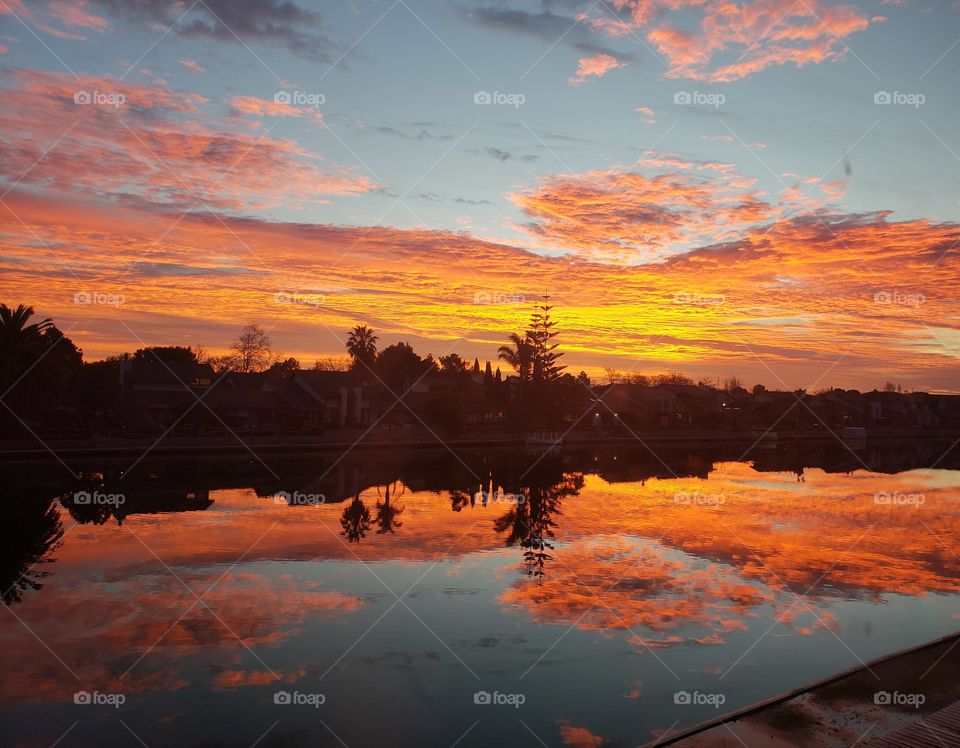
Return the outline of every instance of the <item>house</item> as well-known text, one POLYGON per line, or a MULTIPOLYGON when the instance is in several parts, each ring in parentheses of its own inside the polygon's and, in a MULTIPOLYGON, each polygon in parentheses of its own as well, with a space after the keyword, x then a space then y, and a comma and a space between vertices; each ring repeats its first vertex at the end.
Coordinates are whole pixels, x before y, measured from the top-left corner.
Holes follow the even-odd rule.
POLYGON ((167 430, 175 425, 180 432, 209 427, 272 433, 371 425, 376 419, 372 387, 347 372, 299 371, 288 378, 268 377, 262 373, 224 372, 217 376, 208 364, 165 364, 158 362, 129 360, 123 362, 121 407, 131 416, 135 415, 153 431, 167 430))
POLYGON ((606 428, 648 429, 660 426, 670 426, 676 409, 676 394, 668 388, 652 388, 643 384, 617 383, 595 388, 597 398, 591 421, 592 426, 599 430, 606 428))
POLYGON ((198 399, 206 397, 217 378, 209 364, 182 363, 178 362, 166 364, 157 361, 126 359, 121 362, 120 377, 121 393, 116 410, 124 416, 123 421, 137 424, 138 428, 166 429, 196 413, 195 405, 198 399))
POLYGON ((725 393, 709 386, 678 384, 661 384, 655 389, 672 394, 673 403, 668 426, 687 426, 697 428, 715 427, 720 423, 725 393))
POLYGON ((300 400, 299 412, 306 412, 311 425, 329 427, 370 426, 375 422, 381 409, 377 403, 373 386, 358 379, 354 373, 347 372, 307 370, 296 372, 288 382, 300 390, 289 388, 286 392, 291 401, 300 400), (311 400, 306 402, 301 395, 306 394, 311 400))

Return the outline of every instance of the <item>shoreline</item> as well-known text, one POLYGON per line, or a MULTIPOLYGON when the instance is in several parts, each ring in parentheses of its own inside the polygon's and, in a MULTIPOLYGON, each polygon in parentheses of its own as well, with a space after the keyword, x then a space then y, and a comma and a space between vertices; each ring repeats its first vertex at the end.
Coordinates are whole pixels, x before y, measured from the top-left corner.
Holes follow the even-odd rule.
MULTIPOLYGON (((304 437, 283 438, 245 434, 231 434, 213 437, 166 437, 158 442, 155 438, 107 438, 59 440, 46 439, 41 442, 37 439, 0 442, 0 462, 14 462, 20 459, 34 461, 38 457, 50 459, 52 453, 72 457, 121 456, 148 451, 165 455, 208 453, 250 453, 292 454, 351 449, 375 450, 400 448, 414 450, 442 447, 451 448, 512 448, 525 445, 525 437, 500 433, 480 436, 444 437, 424 429, 403 432, 375 433, 357 429, 348 434, 341 433, 304 437)), ((699 444, 743 444, 755 449, 771 449, 780 444, 807 444, 841 442, 854 452, 868 444, 915 440, 931 441, 960 439, 960 429, 868 434, 867 439, 849 440, 829 432, 778 432, 775 439, 730 432, 644 433, 609 436, 569 434, 562 438, 562 447, 625 446, 638 443, 668 445, 699 444)))

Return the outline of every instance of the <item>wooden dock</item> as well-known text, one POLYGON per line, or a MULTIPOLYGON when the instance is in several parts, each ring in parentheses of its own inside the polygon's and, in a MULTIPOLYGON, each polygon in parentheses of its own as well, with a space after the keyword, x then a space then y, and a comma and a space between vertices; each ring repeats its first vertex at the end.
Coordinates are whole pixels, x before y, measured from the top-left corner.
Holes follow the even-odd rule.
POLYGON ((865 743, 872 748, 960 748, 960 702, 956 702, 935 713, 923 716, 914 721, 895 730, 887 735, 865 743))
POLYGON ((800 745, 821 748, 839 748, 855 745, 859 748, 960 748, 960 631, 938 639, 885 656, 764 701, 651 740, 646 746, 685 748, 784 748, 800 745), (922 696, 923 700, 915 706, 895 700, 889 704, 890 695, 922 696), (887 701, 880 698, 885 692, 887 701))

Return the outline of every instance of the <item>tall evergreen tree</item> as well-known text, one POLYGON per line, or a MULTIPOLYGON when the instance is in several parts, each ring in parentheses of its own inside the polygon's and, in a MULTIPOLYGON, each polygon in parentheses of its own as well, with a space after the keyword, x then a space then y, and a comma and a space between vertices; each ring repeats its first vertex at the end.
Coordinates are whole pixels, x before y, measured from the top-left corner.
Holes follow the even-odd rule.
POLYGON ((526 339, 532 349, 532 380, 535 384, 552 382, 559 378, 562 372, 566 367, 556 363, 564 354, 556 351, 559 344, 553 341, 559 333, 554 329, 556 322, 550 318, 550 312, 554 307, 549 304, 550 295, 543 295, 543 301, 536 304, 530 319, 530 324, 526 334, 526 339))

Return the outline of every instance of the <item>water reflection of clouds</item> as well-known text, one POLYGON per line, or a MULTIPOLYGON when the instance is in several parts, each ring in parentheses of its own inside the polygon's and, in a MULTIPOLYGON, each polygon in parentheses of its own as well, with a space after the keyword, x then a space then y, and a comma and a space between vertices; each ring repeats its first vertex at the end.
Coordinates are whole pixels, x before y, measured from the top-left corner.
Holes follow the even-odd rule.
MULTIPOLYGON (((278 682, 294 682, 304 674, 303 667, 284 668, 259 662, 252 652, 272 652, 301 635, 309 622, 341 620, 368 604, 363 598, 321 588, 316 583, 286 575, 268 575, 245 570, 236 570, 206 594, 225 571, 215 568, 187 573, 182 579, 205 601, 192 606, 196 599, 173 576, 163 572, 110 582, 88 580, 81 586, 55 590, 56 595, 40 595, 31 600, 30 627, 43 641, 53 643, 88 683, 105 692, 177 691, 193 685, 217 691, 278 682), (205 663, 199 671, 196 662, 205 663)), ((54 659, 38 658, 8 672, 0 687, 0 699, 6 702, 68 700, 77 685, 54 659)), ((4 631, 5 642, 16 651, 31 651, 35 639, 25 628, 14 625, 4 631)))
MULTIPOLYGON (((506 547, 505 534, 523 528, 515 516, 498 534, 494 524, 512 510, 535 511, 545 503, 516 507, 453 502, 454 491, 412 489, 398 481, 392 495, 402 497, 402 525, 383 535, 372 529, 360 543, 347 546, 338 521, 346 503, 307 507, 282 506, 248 489, 211 490, 212 504, 202 511, 128 515, 123 525, 80 525, 66 534, 43 590, 28 593, 16 611, 89 683, 130 694, 191 689, 214 692, 266 689, 274 682, 297 683, 316 673, 314 656, 332 634, 355 639, 354 624, 394 599, 357 561, 371 564, 400 593, 436 561, 443 561, 409 599, 431 624, 460 615, 481 619, 497 636, 445 637, 454 649, 506 660, 541 635, 540 625, 575 627, 597 641, 630 643, 636 650, 708 647, 721 655, 704 655, 704 667, 716 662, 735 637, 781 622, 770 636, 809 636, 825 628, 846 636, 845 602, 910 604, 910 598, 960 592, 960 518, 955 511, 960 472, 915 470, 895 474, 833 473, 807 467, 800 483, 795 473, 760 472, 747 464, 724 462, 707 469, 709 479, 653 477, 617 482, 595 475, 563 473, 537 487, 542 495, 566 487, 550 510, 555 536, 542 578, 525 575, 522 546, 506 547), (880 506, 873 499, 876 491, 924 492, 923 507, 880 506), (199 605, 174 625, 196 598, 161 565, 158 556, 199 595, 242 558, 204 598, 223 623, 199 605), (677 491, 723 494, 723 504, 677 503, 677 491), (159 639, 161 643, 124 679, 121 674, 159 639), (522 639, 511 628, 517 620, 526 628, 522 639), (257 663, 247 646, 270 666, 257 663)), ((19 657, 0 688, 5 703, 68 702, 75 685, 54 657, 19 657)), ((35 652, 39 645, 12 617, 0 629, 12 652, 35 652)), ((401 671, 434 659, 379 661, 358 649, 356 662, 401 671)), ((572 722, 561 731, 567 744, 591 745, 592 734, 572 722)), ((386 494, 371 487, 358 493, 374 518, 386 494)), ((409 652, 400 640, 383 651, 409 652)), ((878 627, 888 614, 877 607, 878 627)), ((641 684, 622 691, 640 694, 641 684)))

